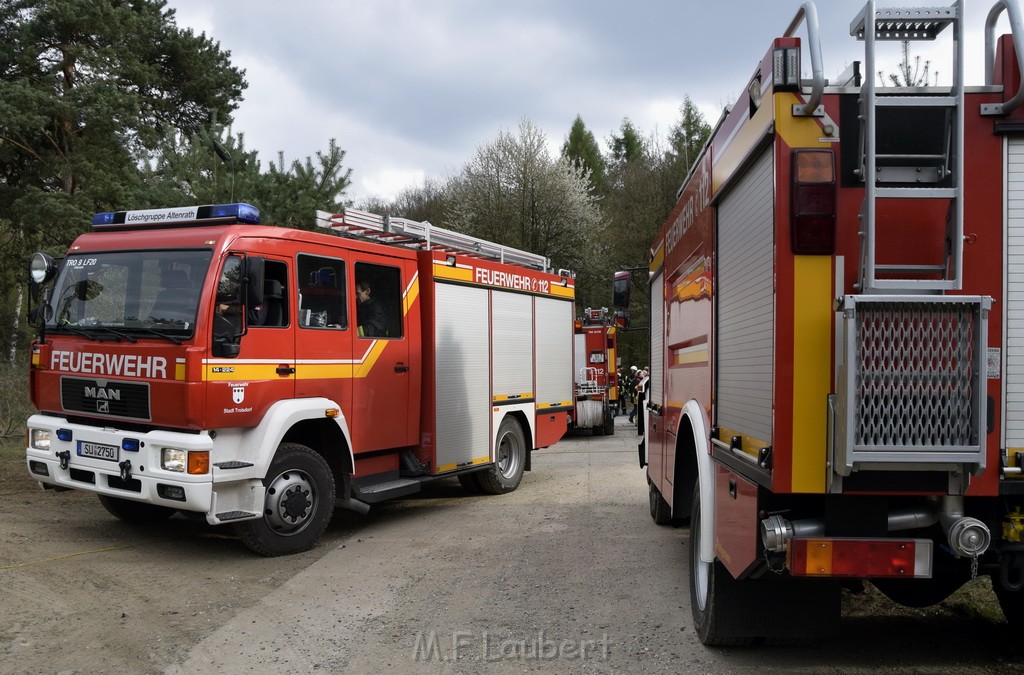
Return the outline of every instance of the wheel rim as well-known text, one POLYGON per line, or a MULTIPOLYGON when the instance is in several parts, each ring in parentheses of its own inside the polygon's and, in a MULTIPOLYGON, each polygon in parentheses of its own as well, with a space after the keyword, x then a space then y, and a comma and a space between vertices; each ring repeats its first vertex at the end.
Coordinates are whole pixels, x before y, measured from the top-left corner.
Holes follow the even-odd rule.
POLYGON ((703 562, 700 557, 701 541, 700 513, 698 509, 694 509, 691 520, 691 535, 694 539, 693 544, 693 554, 691 562, 691 568, 692 582, 699 611, 705 611, 709 584, 710 564, 703 562))
POLYGON ((264 513, 266 523, 277 533, 286 536, 294 535, 302 531, 312 520, 318 506, 318 496, 314 483, 307 473, 297 470, 288 470, 279 474, 267 488, 264 513))
POLYGON ((519 469, 522 453, 522 445, 520 440, 515 433, 508 431, 502 435, 498 448, 498 469, 501 475, 506 479, 514 477, 519 469))

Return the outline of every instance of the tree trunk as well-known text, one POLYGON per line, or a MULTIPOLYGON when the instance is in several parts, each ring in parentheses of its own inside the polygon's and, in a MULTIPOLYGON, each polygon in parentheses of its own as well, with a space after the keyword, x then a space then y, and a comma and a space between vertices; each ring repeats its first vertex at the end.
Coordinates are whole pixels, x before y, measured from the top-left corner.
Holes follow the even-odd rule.
POLYGON ((18 284, 17 289, 17 293, 11 328, 9 347, 8 360, 9 364, 14 364, 16 358, 20 319, 24 298, 24 285, 18 284))

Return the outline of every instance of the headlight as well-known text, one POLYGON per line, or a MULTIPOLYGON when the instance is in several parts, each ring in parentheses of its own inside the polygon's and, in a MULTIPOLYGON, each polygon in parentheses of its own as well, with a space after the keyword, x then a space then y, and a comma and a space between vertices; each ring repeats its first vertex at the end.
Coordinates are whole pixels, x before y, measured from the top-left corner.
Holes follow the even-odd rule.
POLYGON ((30 429, 30 447, 39 450, 49 450, 51 446, 51 434, 49 430, 39 429, 30 429))
POLYGON ((163 448, 161 456, 161 467, 165 470, 184 473, 186 469, 187 453, 185 450, 173 448, 163 448))

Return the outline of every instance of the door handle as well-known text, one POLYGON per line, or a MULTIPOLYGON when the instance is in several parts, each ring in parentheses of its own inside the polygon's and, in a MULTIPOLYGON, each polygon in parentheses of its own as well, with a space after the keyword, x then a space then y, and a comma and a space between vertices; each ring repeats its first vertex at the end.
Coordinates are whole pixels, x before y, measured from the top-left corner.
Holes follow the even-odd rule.
POLYGON ((276 369, 276 373, 283 376, 295 374, 296 370, 294 366, 290 366, 286 364, 281 364, 276 369))
POLYGON ((394 367, 394 371, 397 373, 403 373, 409 371, 409 367, 403 363, 397 363, 394 367))

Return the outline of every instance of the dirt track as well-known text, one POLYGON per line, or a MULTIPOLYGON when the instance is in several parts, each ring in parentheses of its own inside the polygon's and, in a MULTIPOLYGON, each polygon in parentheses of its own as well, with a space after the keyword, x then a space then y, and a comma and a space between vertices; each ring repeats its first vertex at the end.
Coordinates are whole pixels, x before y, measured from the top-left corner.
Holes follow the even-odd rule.
POLYGON ((518 492, 499 497, 465 494, 454 480, 437 482, 419 496, 376 507, 365 517, 338 511, 321 545, 307 554, 271 559, 254 557, 228 532, 177 516, 158 530, 136 529, 111 518, 91 495, 72 492, 42 493, 24 472, 20 448, 0 452, 0 490, 5 506, 0 513, 0 672, 205 672, 422 671, 762 672, 766 670, 820 672, 1005 672, 1023 667, 1014 647, 1018 640, 988 607, 977 615, 977 604, 994 603, 982 579, 938 608, 921 612, 894 609, 872 592, 845 602, 841 636, 806 647, 785 649, 710 650, 697 644, 690 622, 684 549, 689 531, 655 526, 649 518, 643 473, 636 468, 633 429, 620 417, 617 436, 571 438, 537 455, 518 492))

